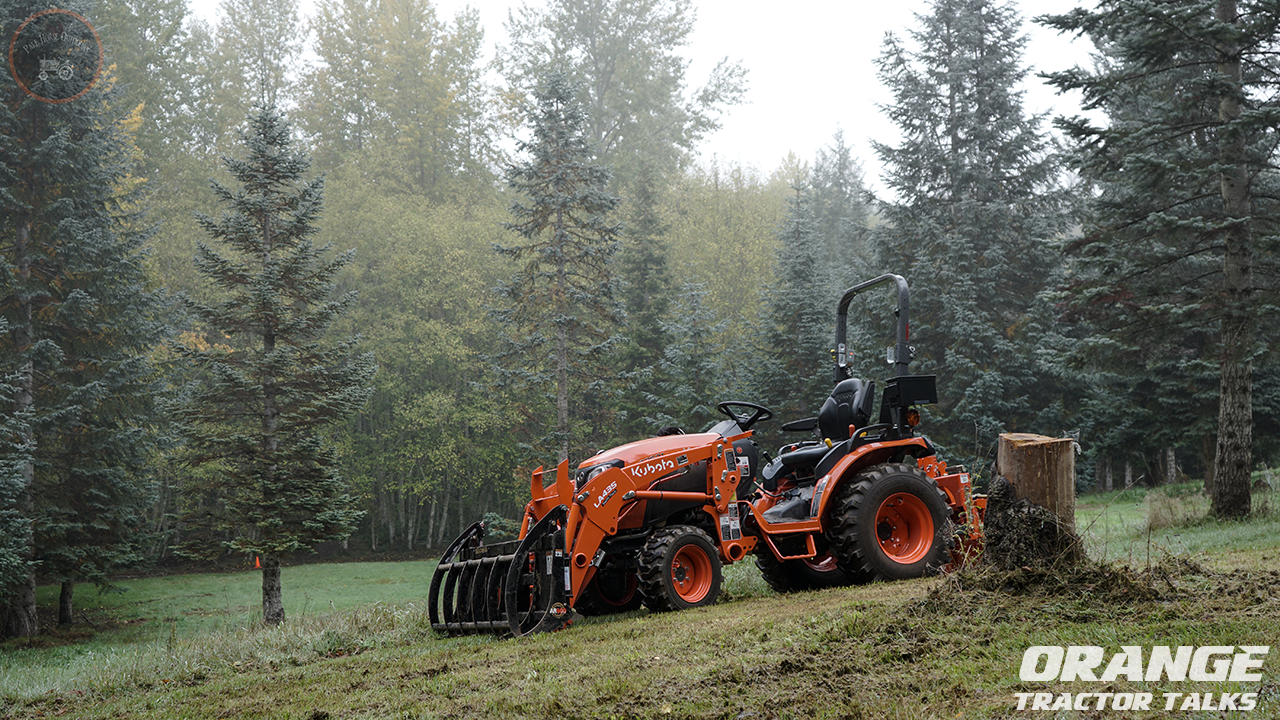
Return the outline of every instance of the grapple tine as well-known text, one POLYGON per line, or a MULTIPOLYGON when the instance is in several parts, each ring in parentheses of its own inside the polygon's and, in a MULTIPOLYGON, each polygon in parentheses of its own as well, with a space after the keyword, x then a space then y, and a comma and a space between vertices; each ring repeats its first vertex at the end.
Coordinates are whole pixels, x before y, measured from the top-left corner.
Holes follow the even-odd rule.
POLYGON ((502 556, 495 558, 495 562, 489 573, 485 586, 485 593, 484 597, 487 619, 494 622, 500 622, 504 620, 503 602, 504 598, 504 583, 508 569, 512 562, 512 556, 502 556))
POLYGON ((563 628, 570 620, 567 588, 569 584, 568 566, 564 544, 564 525, 569 510, 562 504, 546 514, 528 533, 514 552, 505 580, 504 604, 511 634, 517 637, 540 632, 554 631, 563 628))
POLYGON ((460 554, 470 548, 479 546, 484 534, 483 523, 476 522, 466 529, 445 551, 435 569, 429 589, 429 618, 433 628, 443 631, 448 623, 455 622, 456 601, 455 594, 457 575, 454 564, 460 554))
POLYGON ((559 629, 569 622, 568 597, 568 568, 564 546, 564 525, 569 510, 558 505, 532 526, 521 540, 482 546, 483 527, 478 523, 469 528, 447 549, 433 575, 429 593, 429 615, 433 629, 455 635, 487 633, 518 636, 559 629))
POLYGON ((477 568, 472 564, 476 561, 466 561, 461 568, 458 579, 456 598, 457 611, 456 616, 457 622, 463 623, 474 622, 475 618, 471 610, 472 591, 477 568))

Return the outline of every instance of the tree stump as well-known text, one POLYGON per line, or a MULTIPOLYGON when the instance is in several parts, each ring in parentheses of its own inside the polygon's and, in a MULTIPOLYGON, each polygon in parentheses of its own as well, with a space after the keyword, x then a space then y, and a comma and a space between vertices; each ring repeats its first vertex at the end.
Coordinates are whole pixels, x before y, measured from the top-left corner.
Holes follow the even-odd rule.
POLYGON ((995 476, 990 487, 984 520, 985 562, 1003 570, 1012 570, 1023 567, 1067 566, 1076 564, 1085 558, 1074 525, 1074 443, 1070 438, 1058 439, 1028 434, 1001 434, 999 444, 995 476))

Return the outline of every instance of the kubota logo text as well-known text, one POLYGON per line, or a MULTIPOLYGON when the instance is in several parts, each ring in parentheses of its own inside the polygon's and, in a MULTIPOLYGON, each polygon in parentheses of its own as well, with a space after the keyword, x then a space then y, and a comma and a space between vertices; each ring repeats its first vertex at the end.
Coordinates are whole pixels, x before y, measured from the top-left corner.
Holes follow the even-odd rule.
POLYGON ((675 468, 676 464, 670 459, 657 461, 641 465, 634 466, 630 470, 633 477, 642 477, 648 475, 667 471, 675 468))

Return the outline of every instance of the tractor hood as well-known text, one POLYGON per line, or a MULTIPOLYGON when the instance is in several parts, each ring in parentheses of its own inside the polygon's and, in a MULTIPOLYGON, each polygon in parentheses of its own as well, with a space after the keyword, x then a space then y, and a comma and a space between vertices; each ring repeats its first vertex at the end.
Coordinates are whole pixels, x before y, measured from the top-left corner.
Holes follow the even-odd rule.
POLYGON ((605 450, 581 462, 579 466, 580 470, 603 464, 612 464, 618 466, 630 466, 647 459, 668 453, 680 449, 705 447, 716 442, 723 442, 724 438, 720 434, 713 432, 674 435, 650 438, 605 450), (610 461, 621 461, 621 465, 610 461))

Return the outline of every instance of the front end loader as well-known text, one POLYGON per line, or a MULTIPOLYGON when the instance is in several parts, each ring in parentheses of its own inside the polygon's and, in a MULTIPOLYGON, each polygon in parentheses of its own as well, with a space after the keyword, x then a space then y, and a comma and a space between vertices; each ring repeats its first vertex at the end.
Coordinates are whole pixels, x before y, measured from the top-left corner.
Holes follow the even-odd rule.
POLYGON ((727 417, 702 433, 685 434, 678 430, 600 452, 573 469, 563 460, 549 478, 542 467, 533 473, 518 540, 486 544, 483 523, 473 524, 448 547, 435 570, 428 593, 432 628, 450 634, 491 633, 518 636, 563 628, 578 614, 597 615, 648 607, 652 611, 682 610, 715 603, 720 593, 723 566, 753 556, 766 581, 779 592, 923 576, 977 551, 983 501, 972 497, 967 473, 949 472, 927 439, 914 431, 920 420, 918 406, 937 402, 934 376, 909 376, 908 289, 900 275, 884 275, 845 291, 837 310, 835 385, 816 417, 786 423, 783 430, 813 433, 817 438, 786 444, 774 458, 756 446, 752 427, 774 416, 768 408, 749 402, 722 402, 717 407, 727 417), (850 377, 845 346, 846 315, 853 297, 888 283, 897 287, 897 338, 888 355, 895 368, 877 407, 873 382, 850 377))

